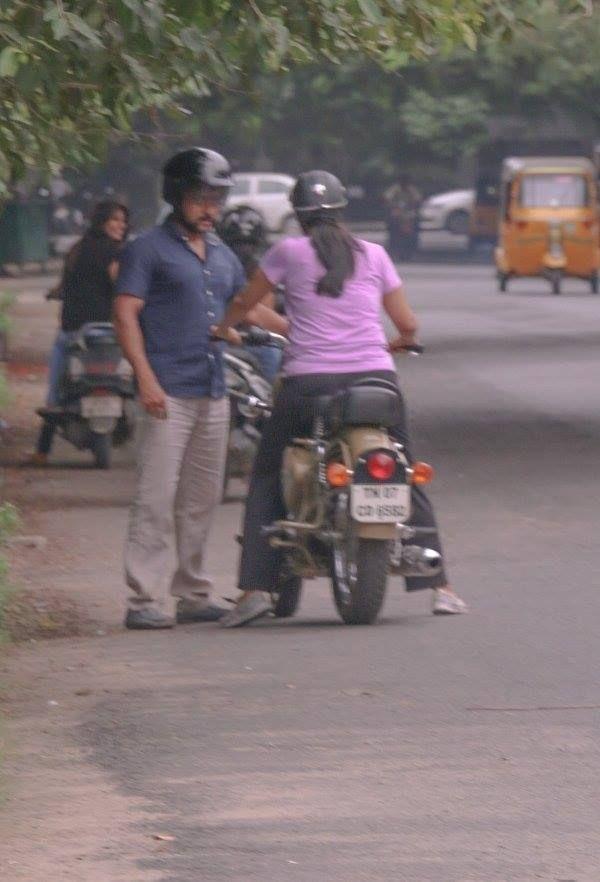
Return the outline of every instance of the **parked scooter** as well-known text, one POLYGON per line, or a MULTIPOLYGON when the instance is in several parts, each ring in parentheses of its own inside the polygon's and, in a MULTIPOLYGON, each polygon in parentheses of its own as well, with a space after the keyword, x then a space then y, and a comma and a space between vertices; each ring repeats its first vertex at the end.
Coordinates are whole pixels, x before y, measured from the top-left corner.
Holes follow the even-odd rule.
MULTIPOLYGON (((245 478, 249 477, 262 431, 262 426, 272 402, 272 386, 261 372, 257 359, 250 353, 240 347, 230 347, 224 353, 225 380, 230 401, 230 427, 223 485, 223 497, 225 497, 230 479, 234 477, 245 478)), ((253 331, 242 332, 243 338, 252 339, 253 331)))
POLYGON ((89 323, 82 326, 69 346, 66 369, 60 384, 60 408, 41 408, 37 411, 47 423, 56 427, 65 439, 81 450, 92 450, 97 468, 108 469, 111 463, 112 448, 126 442, 133 434, 136 410, 133 372, 130 363, 123 357, 112 323, 89 323))
MULTIPOLYGON (((390 568, 404 576, 432 576, 441 570, 441 556, 434 550, 407 543, 418 535, 419 529, 406 525, 411 513, 411 485, 429 483, 433 473, 431 467, 421 462, 409 464, 403 446, 390 436, 389 429, 401 420, 401 405, 397 388, 387 381, 374 378, 359 381, 353 386, 332 396, 322 396, 316 400, 313 427, 310 437, 294 439, 284 452, 281 479, 287 517, 264 528, 272 546, 283 549, 282 562, 278 583, 273 591, 274 613, 281 618, 293 615, 299 603, 303 579, 327 576, 331 578, 335 603, 343 621, 348 624, 372 624, 376 619, 384 600, 390 568)), ((245 400, 246 406, 268 413, 266 402, 245 400)), ((282 338, 261 330, 260 337, 278 345, 282 338)), ((420 347, 407 347, 412 351, 422 351, 420 347)))

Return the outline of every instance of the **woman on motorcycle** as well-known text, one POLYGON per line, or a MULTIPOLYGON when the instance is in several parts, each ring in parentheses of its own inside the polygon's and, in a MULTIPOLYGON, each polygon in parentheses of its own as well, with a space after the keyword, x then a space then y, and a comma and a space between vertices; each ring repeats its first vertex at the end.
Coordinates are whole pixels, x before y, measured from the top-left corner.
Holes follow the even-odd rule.
MULTIPOLYGON (((235 343, 233 326, 244 320, 247 315, 276 284, 284 284, 287 321, 274 313, 267 323, 261 309, 262 322, 276 332, 287 332, 290 341, 284 356, 282 383, 258 450, 246 505, 242 554, 238 587, 243 592, 234 610, 221 620, 224 627, 236 627, 268 613, 272 605, 266 592, 276 583, 280 556, 262 533, 262 527, 285 517, 280 484, 280 471, 283 452, 291 438, 310 434, 312 417, 308 401, 313 397, 332 394, 366 377, 378 377, 397 384, 397 377, 391 353, 415 342, 416 320, 404 296, 401 282, 389 257, 381 246, 353 238, 340 221, 340 213, 347 203, 345 190, 337 178, 326 171, 312 171, 300 175, 290 198, 305 236, 281 240, 268 251, 244 292, 234 300, 215 333, 235 343), (380 315, 382 305, 400 335, 388 345, 380 315)), ((407 578, 407 589, 434 588, 433 613, 465 613, 466 605, 450 588, 444 571, 430 578, 407 578)), ((432 506, 420 487, 412 487, 413 526, 436 528, 432 506)), ((408 449, 406 421, 390 431, 408 449)), ((440 540, 436 532, 428 535, 427 544, 441 552, 440 540)))
MULTIPOLYGON (((52 409, 59 405, 59 389, 61 378, 66 366, 67 348, 73 334, 88 322, 110 322, 112 317, 112 304, 117 273, 119 252, 127 235, 130 213, 125 205, 108 199, 98 203, 93 212, 89 228, 80 240, 76 242, 66 256, 61 281, 49 292, 48 299, 62 300, 61 323, 50 357, 46 407, 52 409)), ((31 465, 46 465, 55 432, 55 425, 45 422, 40 432, 35 453, 28 458, 27 463, 31 465)))

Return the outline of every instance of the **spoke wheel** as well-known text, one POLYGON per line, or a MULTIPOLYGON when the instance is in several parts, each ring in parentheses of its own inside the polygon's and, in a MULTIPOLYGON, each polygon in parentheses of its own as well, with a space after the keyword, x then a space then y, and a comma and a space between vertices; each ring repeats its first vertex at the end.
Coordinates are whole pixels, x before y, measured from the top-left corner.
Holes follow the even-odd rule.
POLYGON ((357 534, 356 525, 348 515, 348 493, 339 493, 336 505, 336 530, 342 533, 342 537, 334 542, 331 554, 331 576, 335 603, 342 620, 347 624, 356 625, 374 623, 382 607, 386 592, 390 552, 390 542, 386 540, 360 538, 357 534))

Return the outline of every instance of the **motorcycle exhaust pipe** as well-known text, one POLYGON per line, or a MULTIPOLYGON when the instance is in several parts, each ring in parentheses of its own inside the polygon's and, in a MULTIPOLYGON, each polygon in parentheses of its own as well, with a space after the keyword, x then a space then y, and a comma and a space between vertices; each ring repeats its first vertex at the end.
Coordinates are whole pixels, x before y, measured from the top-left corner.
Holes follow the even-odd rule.
POLYGON ((431 577, 439 574, 442 570, 443 562, 441 554, 433 549, 414 545, 403 545, 401 551, 400 557, 391 560, 391 570, 396 574, 406 577, 431 577))

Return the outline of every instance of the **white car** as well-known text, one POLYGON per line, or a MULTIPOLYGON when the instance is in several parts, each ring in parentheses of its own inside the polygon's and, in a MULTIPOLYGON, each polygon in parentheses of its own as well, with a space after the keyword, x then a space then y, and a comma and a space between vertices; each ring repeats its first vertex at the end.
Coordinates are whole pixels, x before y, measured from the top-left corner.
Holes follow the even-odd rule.
MULTIPOLYGON (((233 175, 234 184, 229 193, 224 211, 240 207, 249 207, 255 210, 261 215, 268 232, 283 233, 287 235, 297 235, 299 230, 289 198, 291 190, 295 183, 295 178, 284 174, 272 173, 240 173, 233 175)), ((172 210, 166 203, 162 203, 156 222, 161 224, 172 210)))
POLYGON ((243 206, 256 210, 262 217, 268 232, 281 232, 289 235, 297 232, 298 226, 289 199, 291 190, 295 183, 295 179, 289 175, 274 173, 234 173, 234 183, 226 203, 226 210, 243 206))
POLYGON ((419 222, 420 230, 446 230, 457 235, 468 235, 470 215, 474 204, 475 189, 463 189, 443 192, 430 197, 423 202, 420 209, 419 222))

